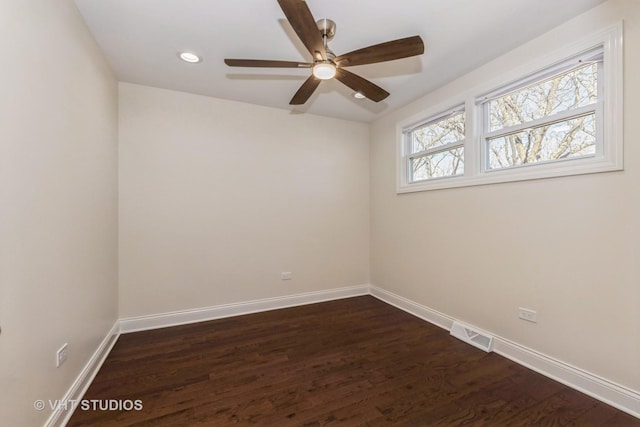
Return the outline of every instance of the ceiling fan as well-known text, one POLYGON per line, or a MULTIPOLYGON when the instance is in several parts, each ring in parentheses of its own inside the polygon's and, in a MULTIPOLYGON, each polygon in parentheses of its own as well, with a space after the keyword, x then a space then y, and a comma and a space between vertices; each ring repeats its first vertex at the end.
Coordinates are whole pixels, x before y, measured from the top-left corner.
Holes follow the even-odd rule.
POLYGON ((384 62, 424 54, 424 45, 420 36, 408 37, 370 46, 337 56, 328 48, 327 43, 335 34, 336 24, 328 19, 315 20, 309 8, 304 0, 277 0, 280 6, 289 22, 300 39, 313 57, 313 62, 304 62, 269 60, 239 59, 225 59, 224 61, 228 66, 241 67, 296 68, 312 68, 312 74, 302 85, 290 101, 290 105, 300 105, 305 103, 311 96, 322 80, 327 80, 335 78, 353 90, 376 102, 381 101, 389 96, 388 92, 369 81, 355 74, 344 69, 344 67, 384 62))

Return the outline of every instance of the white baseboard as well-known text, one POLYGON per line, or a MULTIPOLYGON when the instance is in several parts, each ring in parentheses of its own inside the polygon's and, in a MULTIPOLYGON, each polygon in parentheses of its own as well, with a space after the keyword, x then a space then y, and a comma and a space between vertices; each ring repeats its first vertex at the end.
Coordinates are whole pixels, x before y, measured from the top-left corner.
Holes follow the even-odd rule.
MULTIPOLYGON (((494 347, 493 351, 517 363, 621 410, 633 416, 640 418, 640 392, 628 388, 526 347, 496 335, 492 334, 494 338, 494 347)), ((447 330, 451 329, 452 324, 455 319, 437 311, 372 285, 370 285, 370 294, 382 301, 447 330)))
POLYGON ((251 301, 180 311, 137 317, 120 319, 120 332, 125 333, 160 328, 205 321, 265 311, 309 304, 369 294, 369 285, 333 289, 251 301))
POLYGON ((371 295, 388 304, 394 306, 415 316, 438 326, 449 331, 455 319, 437 311, 385 290, 370 284, 370 293, 371 295))
POLYGON ((640 392, 633 390, 561 361, 501 337, 494 337, 494 351, 499 354, 517 363, 601 401, 640 419, 640 392))
POLYGON ((69 389, 57 407, 52 413, 46 422, 44 427, 65 426, 71 417, 76 406, 69 402, 79 402, 82 398, 92 382, 118 338, 120 333, 119 325, 119 321, 117 321, 105 337, 69 389))

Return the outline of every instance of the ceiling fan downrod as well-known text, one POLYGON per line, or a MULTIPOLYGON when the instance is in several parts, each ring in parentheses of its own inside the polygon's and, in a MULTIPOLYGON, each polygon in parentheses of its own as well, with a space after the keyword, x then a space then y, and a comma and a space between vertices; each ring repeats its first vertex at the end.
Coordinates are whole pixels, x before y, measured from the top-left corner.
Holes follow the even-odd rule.
POLYGON ((316 22, 317 26, 319 31, 320 31, 324 41, 325 47, 326 47, 328 40, 332 39, 335 35, 336 29, 336 23, 329 19, 321 19, 316 22))

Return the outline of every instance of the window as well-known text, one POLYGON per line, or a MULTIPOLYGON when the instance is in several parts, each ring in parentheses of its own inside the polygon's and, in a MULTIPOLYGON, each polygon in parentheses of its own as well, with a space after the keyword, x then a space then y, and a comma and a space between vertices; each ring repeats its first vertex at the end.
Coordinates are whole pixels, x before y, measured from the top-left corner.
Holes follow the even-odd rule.
POLYGON ((409 164, 409 181, 413 182, 458 175, 464 173, 464 154, 465 116, 464 111, 455 110, 450 113, 445 113, 429 119, 424 123, 404 131, 404 137, 410 153, 408 157, 409 164))
POLYGON ((596 156, 598 149, 596 132, 602 125, 602 92, 603 50, 599 48, 528 79, 515 88, 510 87, 480 101, 483 114, 483 133, 485 170, 494 170, 550 162, 596 156))
POLYGON ((397 123, 398 141, 397 148, 397 193, 408 192, 612 171, 623 170, 622 147, 622 22, 518 67, 455 96, 451 101, 397 123))

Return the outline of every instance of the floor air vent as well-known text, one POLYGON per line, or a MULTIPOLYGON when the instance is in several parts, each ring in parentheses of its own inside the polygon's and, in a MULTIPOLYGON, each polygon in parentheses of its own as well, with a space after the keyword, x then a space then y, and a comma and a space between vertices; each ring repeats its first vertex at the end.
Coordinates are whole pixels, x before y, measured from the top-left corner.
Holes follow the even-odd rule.
POLYGON ((493 347, 493 337, 485 333, 477 331, 454 320, 450 333, 453 336, 467 343, 487 352, 491 352, 493 347))

